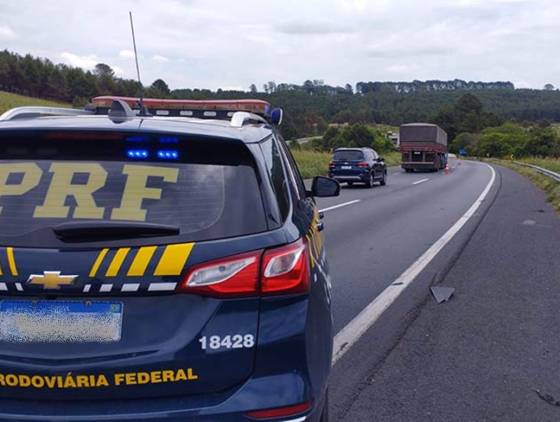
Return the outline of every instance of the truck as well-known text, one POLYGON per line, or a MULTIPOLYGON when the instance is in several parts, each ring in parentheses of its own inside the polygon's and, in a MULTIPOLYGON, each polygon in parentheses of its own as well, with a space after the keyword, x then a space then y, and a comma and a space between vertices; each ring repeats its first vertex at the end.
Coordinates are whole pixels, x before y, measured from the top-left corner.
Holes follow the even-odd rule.
POLYGON ((438 171, 447 167, 447 133, 441 128, 435 124, 423 123, 409 123, 400 126, 400 151, 402 155, 402 168, 407 172, 413 172, 417 170, 438 171))

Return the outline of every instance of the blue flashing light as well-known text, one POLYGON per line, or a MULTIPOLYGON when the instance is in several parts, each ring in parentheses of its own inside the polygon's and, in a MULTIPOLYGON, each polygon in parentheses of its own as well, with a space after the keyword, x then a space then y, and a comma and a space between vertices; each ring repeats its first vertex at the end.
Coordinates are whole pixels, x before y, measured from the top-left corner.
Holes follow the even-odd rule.
POLYGON ((173 160, 178 159, 179 156, 178 151, 174 150, 159 150, 157 153, 158 158, 166 160, 173 160))
POLYGON ((146 150, 127 150, 127 155, 129 158, 136 159, 143 159, 148 158, 149 154, 150 153, 146 150))
POLYGON ((176 137, 160 137, 159 140, 162 143, 178 143, 178 138, 176 137))

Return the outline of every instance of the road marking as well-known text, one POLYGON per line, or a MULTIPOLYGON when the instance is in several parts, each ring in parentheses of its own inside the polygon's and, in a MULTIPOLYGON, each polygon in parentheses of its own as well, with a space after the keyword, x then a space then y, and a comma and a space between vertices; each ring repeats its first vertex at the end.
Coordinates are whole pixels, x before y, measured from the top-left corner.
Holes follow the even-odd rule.
POLYGON ((337 333, 334 339, 334 346, 332 364, 334 365, 360 338, 379 318, 383 313, 400 295, 414 280, 421 272, 473 216, 485 199, 493 185, 496 178, 496 172, 492 167, 487 164, 491 171, 491 176, 490 180, 482 192, 466 213, 457 220, 454 225, 392 283, 384 290, 353 319, 343 328, 337 333))
POLYGON ((424 178, 426 179, 421 179, 417 181, 412 183, 413 185, 417 185, 419 184, 427 181, 431 179, 428 178, 424 178))
POLYGON ((332 210, 346 206, 354 204, 360 202, 359 198, 358 200, 354 200, 340 204, 326 208, 319 210, 319 212, 324 212, 332 210))

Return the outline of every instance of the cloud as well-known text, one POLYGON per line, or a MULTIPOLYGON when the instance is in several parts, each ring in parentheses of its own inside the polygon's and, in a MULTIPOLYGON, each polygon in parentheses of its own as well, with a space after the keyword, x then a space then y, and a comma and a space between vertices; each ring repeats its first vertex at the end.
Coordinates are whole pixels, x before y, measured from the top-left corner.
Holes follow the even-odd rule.
POLYGON ((367 56, 374 58, 392 58, 423 57, 444 56, 453 55, 454 51, 451 47, 435 46, 417 46, 419 47, 411 46, 401 46, 403 47, 388 45, 390 46, 375 46, 367 49, 367 56))
POLYGON ((166 57, 161 55, 160 55, 157 54, 152 56, 152 60, 156 61, 157 62, 168 62, 169 60, 170 59, 166 57))
POLYGON ((113 69, 115 76, 120 77, 126 76, 125 75, 125 73, 123 69, 117 66, 113 65, 110 67, 113 69))
POLYGON ((395 64, 387 67, 387 71, 391 72, 392 73, 404 73, 409 72, 416 66, 412 66, 403 64, 395 64))
POLYGON ((314 35, 337 34, 344 34, 353 32, 352 28, 348 26, 324 20, 291 20, 276 25, 275 30, 280 33, 292 35, 314 35))
POLYGON ((119 51, 119 57, 128 59, 133 58, 134 58, 134 52, 130 50, 123 50, 119 51))
MULTIPOLYGON (((81 56, 73 53, 68 52, 64 52, 59 55, 63 62, 71 66, 78 67, 82 68, 86 70, 93 70, 98 63, 108 63, 94 54, 85 55, 81 56)), ((117 77, 123 77, 125 74, 124 70, 118 66, 113 65, 109 65, 112 69, 117 77)))
POLYGON ((60 58, 67 64, 75 67, 79 67, 85 69, 90 70, 94 68, 96 64, 100 63, 99 58, 95 54, 83 55, 82 56, 68 52, 64 52, 60 54, 60 58))
POLYGON ((11 40, 17 38, 17 34, 12 30, 12 28, 6 25, 0 25, 0 39, 5 40, 11 40))
POLYGON ((162 78, 173 88, 197 87, 201 88, 248 87, 253 83, 260 87, 266 81, 301 83, 306 79, 324 79, 325 83, 336 85, 371 80, 418 79, 513 80, 539 89, 548 82, 560 87, 560 64, 553 53, 560 42, 557 19, 560 14, 560 2, 552 0, 345 0, 270 1, 264 9, 257 0, 238 2, 223 0, 204 2, 197 0, 159 0, 155 9, 152 0, 98 0, 75 7, 75 0, 58 0, 47 5, 39 0, 0 1, 0 44, 12 51, 33 55, 90 69, 98 62, 107 63, 124 78, 136 78, 127 11, 133 10, 142 77, 146 81, 162 78), (111 28, 111 37, 96 37, 100 27, 111 28))

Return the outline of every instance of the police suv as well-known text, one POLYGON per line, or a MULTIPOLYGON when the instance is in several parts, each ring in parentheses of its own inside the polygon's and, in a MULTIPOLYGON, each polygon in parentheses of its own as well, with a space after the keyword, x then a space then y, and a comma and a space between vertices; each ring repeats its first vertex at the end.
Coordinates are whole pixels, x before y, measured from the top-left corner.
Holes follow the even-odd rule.
POLYGON ((320 232, 322 225, 313 197, 338 195, 339 183, 325 177, 315 177, 311 191, 306 189, 288 148, 274 127, 281 121, 281 111, 259 100, 202 101, 96 97, 85 110, 27 107, 7 111, 0 119, 0 420, 53 421, 246 421, 250 420, 327 421, 327 384, 331 363, 333 330, 331 313, 329 272, 320 232))

